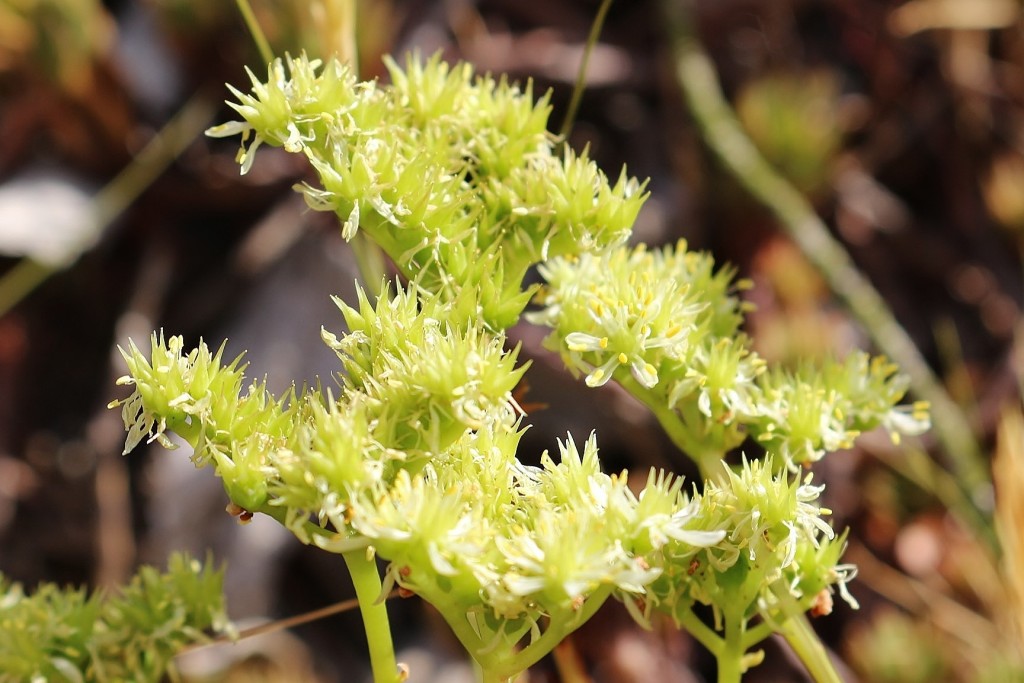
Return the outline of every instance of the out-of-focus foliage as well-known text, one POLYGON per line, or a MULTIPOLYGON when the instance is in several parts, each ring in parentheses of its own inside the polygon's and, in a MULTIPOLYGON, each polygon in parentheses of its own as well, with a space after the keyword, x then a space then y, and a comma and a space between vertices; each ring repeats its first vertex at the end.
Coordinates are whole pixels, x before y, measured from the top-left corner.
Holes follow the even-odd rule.
POLYGON ((0 577, 0 682, 56 683, 62 681, 77 683, 128 681, 159 682, 174 654, 187 644, 207 641, 209 632, 231 632, 223 605, 222 572, 180 553, 170 557, 165 574, 151 567, 143 567, 118 595, 89 594, 83 589, 63 588, 51 583, 43 583, 29 596, 21 585, 0 577))
POLYGON ((812 196, 818 195, 829 186, 831 173, 830 165, 842 142, 838 102, 839 92, 836 76, 827 70, 804 73, 785 72, 770 75, 746 84, 738 94, 735 105, 738 116, 752 139, 767 159, 801 190, 812 196))
POLYGON ((85 86, 82 77, 95 56, 109 49, 115 27, 99 0, 0 0, 0 72, 16 69, 25 69, 40 73, 71 91, 85 86))
MULTIPOLYGON (((345 26, 347 6, 352 5, 355 0, 253 0, 252 8, 258 22, 277 52, 305 53, 326 58, 344 53, 345 49, 339 42, 349 33, 345 26)), ((238 11, 234 1, 198 2, 194 0, 148 0, 174 35, 184 39, 225 31, 238 24, 238 11)), ((371 2, 355 2, 360 62, 374 62, 390 43, 398 16, 391 0, 375 0, 371 2)))
POLYGON ((1024 158, 1016 151, 1000 155, 994 159, 987 176, 982 179, 982 190, 989 212, 1002 226, 1019 234, 1024 232, 1024 194, 1021 190, 1024 185, 1024 158))
MULTIPOLYGON (((995 520, 1003 554, 1002 559, 1008 599, 1004 606, 1004 613, 998 616, 1006 623, 1007 631, 1012 635, 1008 640, 1016 644, 1019 655, 1024 656, 1024 415, 1019 408, 1006 410, 999 424, 997 445, 993 466, 993 476, 996 486, 996 505, 995 520)), ((1021 671, 1021 663, 1018 657, 1017 666, 1021 671)))
POLYGON ((868 627, 860 629, 850 640, 846 648, 851 663, 874 683, 932 683, 936 681, 949 680, 950 673, 943 647, 930 626, 916 622, 904 614, 893 611, 887 611, 876 616, 868 627))

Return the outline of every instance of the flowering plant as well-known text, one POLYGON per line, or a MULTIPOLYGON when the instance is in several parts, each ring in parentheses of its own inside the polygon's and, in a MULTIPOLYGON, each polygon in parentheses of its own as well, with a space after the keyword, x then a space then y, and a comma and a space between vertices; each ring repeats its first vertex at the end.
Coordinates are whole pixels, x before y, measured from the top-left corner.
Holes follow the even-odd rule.
POLYGON ((0 681, 42 683, 50 681, 161 681, 173 656, 185 647, 209 642, 208 631, 231 637, 237 636, 224 611, 223 573, 182 553, 170 556, 165 573, 145 565, 128 583, 113 595, 98 591, 88 596, 84 590, 44 583, 27 596, 23 587, 0 574, 0 681))
POLYGON ((829 612, 833 589, 855 606, 846 588, 855 568, 839 563, 845 536, 834 533, 806 467, 879 424, 896 436, 927 428, 926 405, 899 406, 907 384, 885 360, 861 354, 817 368, 769 369, 740 331, 744 310, 734 272, 681 243, 656 250, 625 245, 645 197, 644 184, 622 173, 613 182, 584 154, 561 152, 547 130, 548 100, 534 101, 531 90, 434 59, 388 62, 390 85, 358 81, 348 66, 300 57, 273 61, 265 81, 254 76, 251 95, 232 89, 241 119, 209 130, 212 136, 242 135, 239 163, 248 172, 264 143, 307 157, 320 182, 296 186, 312 209, 336 212, 347 240, 364 233, 392 260, 401 278, 350 304, 336 299, 347 331, 322 333, 343 367, 338 391, 319 387, 272 397, 262 382, 246 383, 240 358, 229 361, 203 344, 186 351, 181 337, 154 334, 147 352, 132 343, 124 353, 132 394, 120 401, 129 451, 145 439, 173 448, 166 432, 175 432, 193 447, 193 461, 220 476, 236 515, 270 514, 304 542, 344 555, 361 604, 376 681, 399 680, 382 599, 394 585, 429 602, 440 612, 475 662, 482 681, 508 681, 542 657, 611 598, 622 601, 642 626, 665 614, 708 648, 719 661, 719 681, 735 681, 761 657, 756 644, 775 631, 786 636, 818 679, 835 679, 803 616, 829 612), (626 473, 603 472, 594 435, 579 445, 570 436, 534 467, 515 458, 527 418, 513 394, 527 368, 505 336, 533 300, 538 306, 525 319, 551 329, 545 344, 593 388, 614 380, 650 408, 681 450, 695 460, 705 480, 702 488, 664 471, 651 471, 642 490, 631 489, 626 473), (752 437, 765 454, 730 468, 723 457, 752 437), (545 284, 523 284, 536 265, 545 284), (711 606, 710 625, 693 610, 711 606), (375 558, 388 563, 382 581, 375 558))

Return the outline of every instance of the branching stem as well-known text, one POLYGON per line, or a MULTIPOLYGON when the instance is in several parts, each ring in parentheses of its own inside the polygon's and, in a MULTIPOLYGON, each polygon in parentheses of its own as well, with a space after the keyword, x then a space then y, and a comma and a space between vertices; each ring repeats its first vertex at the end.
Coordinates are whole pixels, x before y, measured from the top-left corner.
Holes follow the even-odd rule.
POLYGON ((985 508, 990 497, 991 484, 970 424, 921 355, 914 342, 894 317, 887 304, 868 280, 859 272, 842 244, 834 238, 809 202, 765 160, 744 132, 733 110, 723 95, 713 64, 694 32, 689 1, 662 0, 669 38, 674 53, 676 76, 704 141, 722 164, 749 193, 773 212, 781 225, 838 296, 867 329, 880 349, 896 362, 910 378, 913 390, 931 404, 936 432, 959 478, 975 505, 985 508))
POLYGON ((658 396, 635 380, 631 375, 623 373, 621 377, 616 374, 616 381, 634 397, 650 409, 674 444, 697 465, 703 479, 720 481, 725 474, 721 466, 724 456, 724 452, 695 437, 682 417, 674 410, 667 407, 664 397, 658 396))

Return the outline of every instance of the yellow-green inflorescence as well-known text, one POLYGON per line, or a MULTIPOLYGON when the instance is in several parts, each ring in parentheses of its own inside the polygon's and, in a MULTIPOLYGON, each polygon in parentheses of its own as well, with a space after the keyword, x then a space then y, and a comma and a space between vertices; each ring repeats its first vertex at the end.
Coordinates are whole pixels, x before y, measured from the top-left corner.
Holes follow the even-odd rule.
POLYGON ((410 59, 403 69, 390 61, 391 85, 358 82, 347 67, 300 58, 272 63, 267 83, 254 78, 252 95, 234 91, 243 121, 220 126, 214 135, 243 134, 240 162, 244 173, 263 142, 307 156, 321 183, 298 187, 312 207, 337 212, 346 238, 362 229, 391 256, 406 284, 385 285, 376 299, 360 291, 353 306, 337 300, 348 331, 322 333, 341 363, 337 385, 271 396, 263 383, 246 383, 240 358, 227 363, 203 344, 187 352, 181 338, 154 334, 147 353, 132 343, 124 354, 134 392, 119 404, 128 433, 126 452, 145 439, 170 447, 173 431, 193 446, 196 465, 214 467, 235 507, 277 518, 303 541, 331 551, 380 557, 389 562, 385 580, 434 604, 490 679, 508 679, 540 658, 611 596, 623 601, 640 624, 666 613, 720 656, 739 641, 744 652, 794 612, 816 608, 837 586, 844 598, 853 569, 838 562, 845 541, 834 533, 817 501, 822 489, 794 472, 830 451, 847 447, 859 432, 882 424, 894 433, 917 433, 928 423, 925 406, 899 407, 906 383, 886 361, 858 354, 820 368, 768 369, 740 330, 744 310, 732 272, 681 244, 652 250, 624 245, 644 197, 642 185, 624 174, 613 184, 584 156, 555 154, 546 101, 504 80, 475 76, 469 66, 410 59), (504 338, 533 295, 540 307, 528 319, 551 328, 546 343, 592 388, 614 379, 650 407, 681 448, 696 458, 708 480, 701 491, 668 473, 653 470, 640 488, 625 473, 603 473, 593 434, 580 446, 570 436, 536 466, 524 465, 515 457, 526 417, 512 395, 526 368, 504 338), (749 436, 761 442, 767 455, 730 470, 721 458, 749 436), (721 637, 759 615, 763 623, 740 640, 721 637), (708 628, 691 611, 696 604, 712 605, 717 623, 708 628), (546 285, 523 289, 523 276, 537 263, 546 285))
POLYGON ((80 681, 86 683, 121 681, 153 683, 166 679, 166 670, 173 656, 184 646, 209 642, 211 634, 237 635, 225 612, 223 592, 223 572, 181 553, 170 556, 166 573, 149 566, 141 567, 128 584, 115 593, 95 592, 88 596, 84 590, 43 583, 27 594, 23 587, 0 574, 0 680, 42 683, 53 681, 80 681))
POLYGON ((404 69, 389 59, 390 85, 357 81, 349 68, 334 60, 325 65, 304 56, 271 64, 267 83, 253 76, 252 95, 233 90, 239 102, 231 104, 245 120, 226 124, 209 131, 216 136, 243 134, 243 145, 239 155, 243 173, 250 168, 258 148, 265 143, 305 155, 319 176, 319 186, 304 184, 298 187, 312 208, 337 213, 347 239, 363 229, 383 249, 403 273, 427 289, 452 298, 462 288, 478 288, 482 319, 499 330, 516 321, 530 296, 520 290, 528 268, 541 260, 621 243, 626 239, 645 197, 642 184, 622 173, 614 184, 584 155, 556 153, 556 140, 545 130, 550 109, 546 97, 534 103, 530 86, 523 89, 503 79, 475 75, 468 63, 450 67, 435 57, 424 63, 410 57, 404 69))
POLYGON ((300 539, 339 553, 368 548, 390 562, 388 579, 436 604, 477 659, 494 659, 514 673, 513 648, 525 634, 545 628, 567 633, 582 623, 581 610, 591 597, 640 596, 660 573, 662 537, 692 549, 722 540, 725 530, 701 528, 697 506, 679 492, 659 508, 660 516, 641 516, 640 500, 628 487, 625 473, 613 476, 602 473, 593 436, 580 451, 571 437, 561 446, 558 460, 545 456, 540 467, 523 466, 515 457, 523 426, 511 390, 522 371, 511 352, 478 325, 460 328, 422 314, 432 305, 407 306, 411 292, 380 298, 373 309, 363 295, 360 310, 344 307, 353 331, 340 339, 324 334, 349 369, 337 399, 328 391, 310 391, 276 400, 258 383, 244 391, 239 361, 224 364, 203 345, 186 354, 180 338, 154 335, 148 356, 134 345, 124 354, 132 373, 121 381, 136 390, 120 404, 133 443, 147 437, 167 444, 166 429, 174 429, 194 446, 196 464, 214 466, 234 504, 250 512, 266 512, 282 520, 300 539), (373 328, 386 319, 392 334, 377 336, 373 328))
POLYGON ((883 424, 897 441, 901 434, 921 434, 929 424, 926 404, 900 405, 908 382, 886 359, 856 352, 843 361, 828 361, 820 366, 804 365, 794 371, 767 367, 740 329, 744 305, 735 295, 746 283, 733 283, 730 269, 715 270, 710 255, 688 251, 682 242, 655 251, 619 246, 600 253, 559 258, 540 265, 547 284, 537 298, 544 309, 527 315, 535 322, 552 328, 545 345, 560 354, 569 370, 586 375, 586 385, 594 387, 616 378, 656 411, 680 446, 703 465, 696 452, 709 447, 717 459, 752 435, 790 469, 819 460, 825 453, 848 448, 859 434, 883 424))

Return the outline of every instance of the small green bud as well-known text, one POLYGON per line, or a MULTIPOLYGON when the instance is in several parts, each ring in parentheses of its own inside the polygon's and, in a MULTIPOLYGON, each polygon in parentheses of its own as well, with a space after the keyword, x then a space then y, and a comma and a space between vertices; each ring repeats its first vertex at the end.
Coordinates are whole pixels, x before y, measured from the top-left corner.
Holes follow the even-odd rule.
POLYGON ((556 259, 539 267, 548 284, 539 298, 546 310, 530 316, 531 321, 551 327, 552 331, 545 343, 550 348, 560 353, 570 370, 587 372, 587 386, 601 386, 618 373, 630 373, 642 387, 651 388, 663 380, 661 373, 669 368, 683 365, 691 352, 692 338, 700 313, 708 305, 700 300, 686 277, 684 252, 669 248, 649 253, 642 246, 635 249, 621 247, 600 255, 585 254, 577 258, 556 259))
POLYGON ((210 449, 217 473, 221 478, 226 492, 230 500, 244 510, 251 513, 260 510, 268 501, 268 487, 266 467, 267 463, 267 440, 258 434, 242 442, 234 444, 230 455, 215 446, 210 449))

